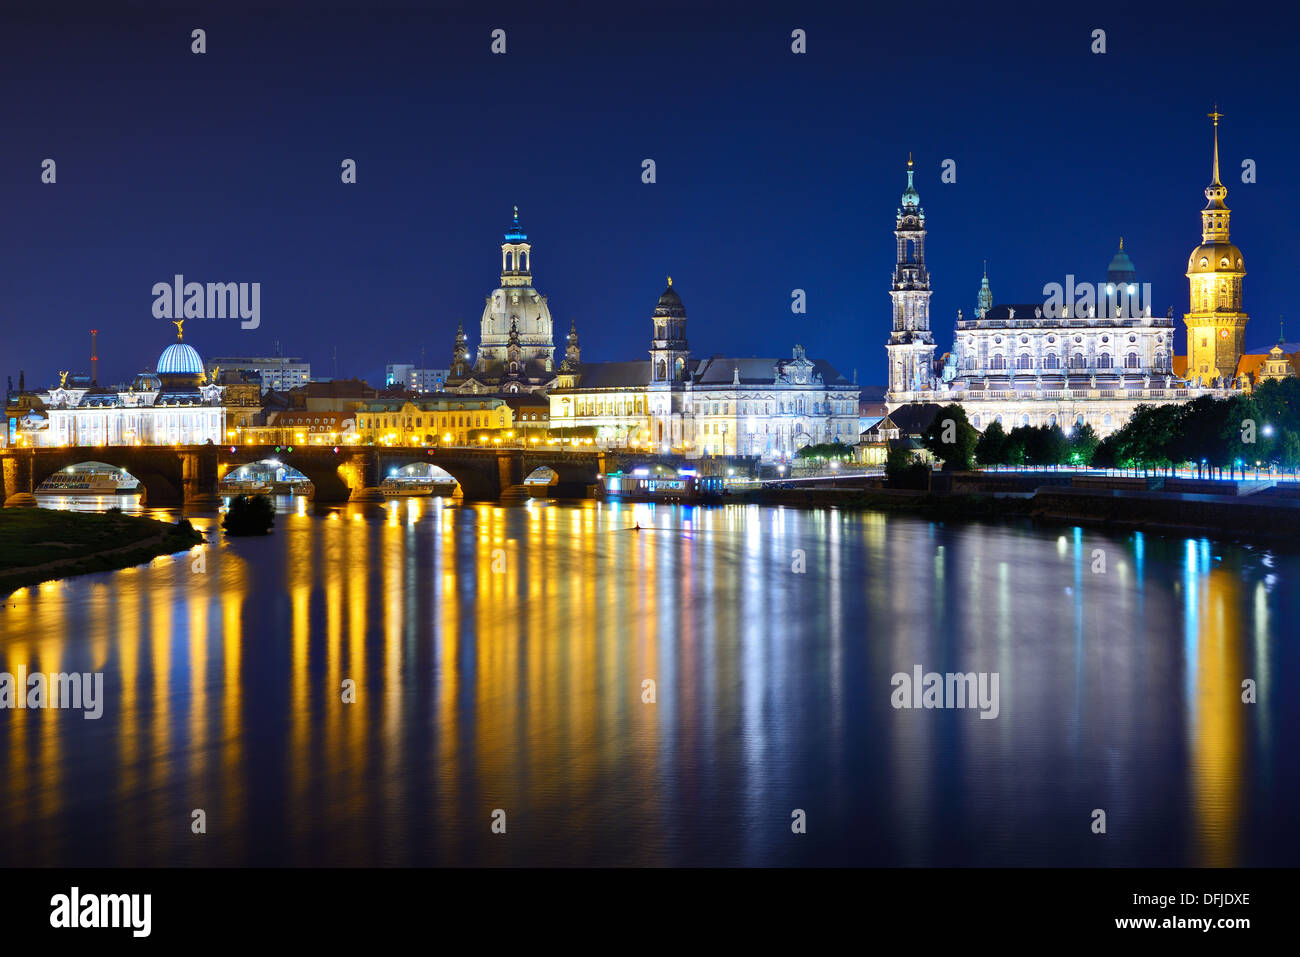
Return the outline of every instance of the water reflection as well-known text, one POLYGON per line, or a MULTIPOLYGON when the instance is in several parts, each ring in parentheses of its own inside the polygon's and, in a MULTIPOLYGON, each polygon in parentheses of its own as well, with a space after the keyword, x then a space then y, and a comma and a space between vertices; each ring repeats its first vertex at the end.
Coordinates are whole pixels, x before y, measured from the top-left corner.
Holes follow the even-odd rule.
POLYGON ((0 711, 0 862, 22 864, 295 864, 544 863, 731 864, 1295 864, 1297 845, 1283 811, 1297 799, 1296 756, 1277 729, 1296 727, 1296 704, 1276 698, 1295 662, 1276 652, 1281 623, 1295 620, 1298 557, 1213 543, 1000 525, 941 525, 874 513, 542 503, 507 509, 416 498, 326 511, 286 499, 272 537, 220 539, 217 515, 191 517, 210 537, 200 572, 186 553, 136 568, 16 591, 0 616, 0 671, 104 671, 108 705, 100 722, 56 712, 0 711), (1000 714, 890 708, 891 674, 924 670, 1000 674, 1000 714), (488 827, 495 809, 506 811, 510 841, 495 840, 488 827), (789 823, 793 808, 807 812, 808 834, 794 838, 789 823), (209 833, 197 839, 190 827, 194 808, 206 811, 209 833), (1092 808, 1109 815, 1104 839, 1089 831, 1092 808), (1241 681, 1256 680, 1260 702, 1242 704, 1241 681))

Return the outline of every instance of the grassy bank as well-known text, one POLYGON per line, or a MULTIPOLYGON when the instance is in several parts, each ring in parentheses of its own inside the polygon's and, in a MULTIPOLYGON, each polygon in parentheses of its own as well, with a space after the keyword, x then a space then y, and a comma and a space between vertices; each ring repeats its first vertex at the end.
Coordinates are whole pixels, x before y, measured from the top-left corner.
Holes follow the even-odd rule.
POLYGON ((185 519, 175 524, 147 518, 114 513, 88 513, 30 508, 0 509, 0 593, 6 594, 14 589, 48 580, 127 567, 147 562, 157 556, 186 550, 205 540, 185 519))

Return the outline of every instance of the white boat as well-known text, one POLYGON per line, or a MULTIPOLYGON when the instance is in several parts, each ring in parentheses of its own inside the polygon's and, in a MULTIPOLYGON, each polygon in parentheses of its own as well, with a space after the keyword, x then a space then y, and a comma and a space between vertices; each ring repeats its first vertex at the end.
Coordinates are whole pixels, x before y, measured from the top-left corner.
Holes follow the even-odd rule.
POLYGON ((137 495, 141 492, 138 479, 120 468, 103 463, 92 462, 66 468, 49 476, 34 490, 37 496, 70 496, 137 495))
POLYGON ((219 492, 223 495, 241 495, 272 494, 273 490, 271 483, 258 480, 237 480, 233 481, 223 481, 220 485, 219 492))
POLYGON ((454 490, 456 482, 452 481, 404 480, 390 478, 383 481, 380 487, 383 494, 389 497, 405 497, 443 495, 451 494, 454 490))

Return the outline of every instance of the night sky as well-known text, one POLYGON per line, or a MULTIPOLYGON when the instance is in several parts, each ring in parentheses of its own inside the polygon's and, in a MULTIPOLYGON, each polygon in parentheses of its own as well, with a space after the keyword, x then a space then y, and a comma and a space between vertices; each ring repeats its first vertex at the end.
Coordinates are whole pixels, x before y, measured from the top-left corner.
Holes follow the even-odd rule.
MULTIPOLYGON (((557 346, 576 318, 586 361, 646 358, 653 306, 670 273, 688 309, 693 353, 786 356, 795 341, 865 384, 884 382, 894 218, 911 149, 929 229, 933 324, 941 353, 950 347, 956 309, 971 314, 986 256, 996 302, 1037 301, 1046 281, 1101 280, 1121 235, 1159 308, 1187 309, 1186 259, 1197 242, 1211 160, 1210 109, 1223 110, 1222 159, 1234 240, 1245 254, 1249 347, 1271 345, 1293 292, 1300 212, 1294 30, 1265 6, 1186 5, 1135 11, 1127 4, 1053 5, 657 3, 653 4, 311 4, 268 12, 232 4, 182 13, 135 3, 127 13, 8 3, 0 15, 0 376, 26 369, 28 388, 53 384, 58 369, 89 370, 89 328, 99 328, 100 382, 120 382, 153 363, 175 330, 152 314, 152 285, 182 272, 188 280, 262 282, 261 328, 243 332, 235 320, 192 320, 185 339, 206 355, 303 354, 321 376, 358 374, 380 383, 388 361, 447 366, 458 317, 475 347, 484 298, 498 283, 501 240, 515 203, 534 247, 533 275, 555 318, 557 346), (507 55, 490 54, 490 30, 507 30, 507 55), (358 161, 358 185, 339 182, 344 157, 358 161), (207 29, 207 54, 190 53, 192 28, 207 29), (807 30, 808 54, 792 55, 790 31, 807 30), (791 314, 793 288, 807 290, 808 315, 791 314), (58 184, 42 185, 40 162, 56 159, 58 184), (1092 29, 1107 30, 1107 54, 1090 53, 1092 29), (1258 183, 1241 184, 1241 161, 1257 161, 1258 183), (657 184, 641 183, 642 159, 657 161, 657 184), (944 158, 957 161, 957 183, 939 182, 944 158)), ((1300 312, 1287 337, 1300 339, 1300 312)))

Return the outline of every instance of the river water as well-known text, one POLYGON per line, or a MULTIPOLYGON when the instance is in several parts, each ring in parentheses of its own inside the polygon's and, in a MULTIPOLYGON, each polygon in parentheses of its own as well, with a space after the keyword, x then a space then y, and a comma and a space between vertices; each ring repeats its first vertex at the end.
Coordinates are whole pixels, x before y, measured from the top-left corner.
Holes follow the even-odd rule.
POLYGON ((103 672, 103 717, 90 721, 74 710, 0 710, 0 865, 306 865, 531 864, 732 865, 1297 865, 1300 843, 1290 814, 1299 804, 1300 555, 1207 540, 1016 524, 946 524, 874 513, 736 506, 708 508, 544 503, 505 507, 416 499, 315 512, 304 502, 286 503, 271 537, 223 540, 214 513, 189 516, 213 544, 140 567, 16 591, 0 613, 0 672, 103 672), (893 708, 894 675, 924 671, 997 675, 997 709, 893 708), (202 810, 207 832, 194 834, 195 810, 202 810))

